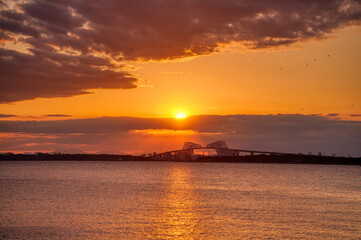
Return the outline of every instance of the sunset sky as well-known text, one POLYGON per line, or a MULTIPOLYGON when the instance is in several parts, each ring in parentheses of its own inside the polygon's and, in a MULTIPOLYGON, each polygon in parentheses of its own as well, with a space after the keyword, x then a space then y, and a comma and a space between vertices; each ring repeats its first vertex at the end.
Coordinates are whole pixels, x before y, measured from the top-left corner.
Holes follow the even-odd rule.
POLYGON ((231 148, 295 152, 361 156, 361 0, 184 0, 121 0, 70 0, 38 1, 0 1, 0 137, 0 152, 53 152, 126 153, 137 154, 180 149, 185 140, 203 144, 224 139, 231 148), (174 118, 181 113, 187 118, 174 118))

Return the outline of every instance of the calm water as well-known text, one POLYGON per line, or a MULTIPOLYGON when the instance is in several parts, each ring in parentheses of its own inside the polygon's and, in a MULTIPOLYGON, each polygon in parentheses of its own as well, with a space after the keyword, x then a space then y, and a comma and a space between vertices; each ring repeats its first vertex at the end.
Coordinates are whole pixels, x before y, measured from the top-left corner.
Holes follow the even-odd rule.
POLYGON ((277 239, 281 238, 304 239, 361 239, 361 170, 359 166, 255 164, 209 163, 133 162, 0 162, 0 238, 11 239, 229 239, 262 238, 277 239))

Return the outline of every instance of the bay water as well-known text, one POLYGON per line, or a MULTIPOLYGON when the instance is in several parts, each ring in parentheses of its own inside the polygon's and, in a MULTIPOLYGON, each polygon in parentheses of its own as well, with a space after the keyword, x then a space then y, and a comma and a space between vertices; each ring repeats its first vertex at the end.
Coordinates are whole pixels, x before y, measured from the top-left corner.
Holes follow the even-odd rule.
POLYGON ((0 162, 0 239, 361 239, 361 166, 269 164, 158 162, 131 162, 41 161, 19 161, 15 162, 0 162))

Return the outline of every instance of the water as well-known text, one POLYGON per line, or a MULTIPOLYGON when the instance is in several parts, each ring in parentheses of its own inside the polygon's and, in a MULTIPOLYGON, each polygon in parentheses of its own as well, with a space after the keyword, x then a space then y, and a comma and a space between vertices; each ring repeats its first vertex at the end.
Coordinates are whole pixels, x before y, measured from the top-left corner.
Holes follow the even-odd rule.
POLYGON ((282 238, 303 239, 361 239, 361 168, 357 166, 256 164, 218 163, 129 162, 0 162, 0 238, 7 239, 236 239, 259 238, 278 239, 282 238))

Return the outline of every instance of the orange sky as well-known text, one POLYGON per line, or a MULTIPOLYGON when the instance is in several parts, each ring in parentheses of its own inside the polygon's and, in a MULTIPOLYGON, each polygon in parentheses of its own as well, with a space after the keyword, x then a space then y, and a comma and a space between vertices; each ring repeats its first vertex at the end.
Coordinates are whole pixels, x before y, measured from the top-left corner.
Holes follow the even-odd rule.
POLYGON ((62 98, 43 98, 0 105, 2 113, 23 116, 43 117, 48 114, 66 114, 75 117, 117 116, 164 117, 174 116, 179 110, 189 115, 212 114, 266 114, 283 113, 322 114, 337 113, 342 115, 361 114, 361 83, 360 79, 361 71, 359 64, 361 60, 361 32, 359 27, 352 27, 332 33, 328 39, 311 41, 299 43, 291 47, 285 47, 273 50, 249 51, 242 50, 242 46, 234 44, 221 49, 219 53, 181 60, 152 62, 127 62, 133 74, 139 78, 138 88, 127 90, 92 90, 93 94, 62 98))

